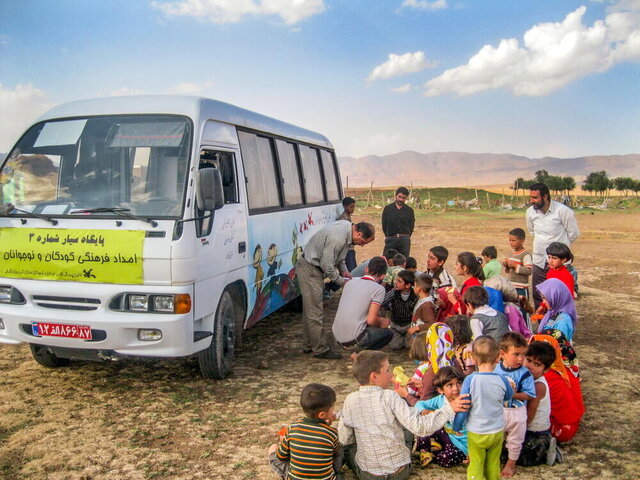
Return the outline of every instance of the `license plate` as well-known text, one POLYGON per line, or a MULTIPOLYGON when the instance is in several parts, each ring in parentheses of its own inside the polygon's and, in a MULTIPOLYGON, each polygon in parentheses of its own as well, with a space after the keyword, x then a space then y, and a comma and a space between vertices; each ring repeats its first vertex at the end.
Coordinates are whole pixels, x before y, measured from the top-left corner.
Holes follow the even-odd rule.
POLYGON ((91 327, 89 326, 61 324, 34 322, 32 326, 33 335, 38 336, 47 336, 71 338, 75 338, 87 340, 91 340, 92 336, 91 327))

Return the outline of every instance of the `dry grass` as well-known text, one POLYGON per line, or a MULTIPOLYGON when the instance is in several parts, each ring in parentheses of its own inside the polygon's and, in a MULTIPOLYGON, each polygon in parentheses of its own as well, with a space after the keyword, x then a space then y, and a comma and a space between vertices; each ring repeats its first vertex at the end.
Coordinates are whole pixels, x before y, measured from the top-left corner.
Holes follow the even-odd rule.
MULTIPOLYGON (((356 386, 350 374, 348 361, 318 361, 302 354, 300 315, 282 312, 246 333, 246 347, 237 360, 234 376, 224 381, 213 382, 200 379, 194 359, 110 364, 76 363, 65 369, 47 370, 34 363, 26 346, 0 346, 0 478, 7 480, 204 479, 275 479, 265 460, 265 453, 281 425, 300 418, 298 396, 303 385, 316 380, 336 387, 339 404, 356 386)), ((575 247, 583 295, 577 304, 581 317, 576 336, 576 349, 583 368, 583 388, 587 410, 579 434, 563 449, 568 462, 558 466, 520 469, 516 479, 638 478, 640 394, 638 313, 640 309, 640 215, 626 212, 577 216, 583 235, 575 247)), ((506 231, 524 223, 522 213, 510 215, 479 213, 422 216, 413 239, 413 251, 422 265, 429 245, 445 244, 453 254, 463 250, 478 251, 486 245, 496 244, 501 255, 507 252, 506 231)), ((414 479, 465 479, 463 467, 447 470, 435 466, 415 472, 414 479)), ((362 258, 381 252, 381 238, 357 254, 362 258)), ((393 354, 391 363, 409 365, 406 354, 393 354)), ((336 297, 326 303, 329 319, 338 302, 336 297)), ((376 212, 357 217, 379 222, 376 212)))

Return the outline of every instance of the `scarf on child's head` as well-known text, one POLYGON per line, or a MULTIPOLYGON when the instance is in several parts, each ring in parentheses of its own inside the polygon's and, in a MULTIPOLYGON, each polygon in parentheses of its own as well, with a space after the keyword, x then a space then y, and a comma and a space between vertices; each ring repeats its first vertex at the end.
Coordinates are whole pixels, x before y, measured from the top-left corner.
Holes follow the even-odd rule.
POLYGON ((426 339, 428 354, 428 360, 432 368, 434 373, 438 372, 440 368, 447 366, 453 366, 452 360, 454 356, 454 352, 452 348, 453 336, 451 329, 444 323, 439 322, 431 325, 428 330, 426 339))
POLYGON ((556 356, 554 362, 550 368, 554 370, 560 374, 565 382, 570 386, 570 382, 569 375, 571 374, 565 365, 562 359, 562 355, 559 343, 553 336, 547 335, 536 334, 530 337, 529 342, 538 341, 546 342, 552 346, 556 352, 556 356))
POLYGON ((541 294, 545 297, 550 307, 539 324, 538 333, 545 327, 551 317, 555 318, 560 313, 564 313, 570 316, 574 327, 578 318, 573 298, 567 286, 559 279, 552 278, 544 281, 536 287, 541 294))

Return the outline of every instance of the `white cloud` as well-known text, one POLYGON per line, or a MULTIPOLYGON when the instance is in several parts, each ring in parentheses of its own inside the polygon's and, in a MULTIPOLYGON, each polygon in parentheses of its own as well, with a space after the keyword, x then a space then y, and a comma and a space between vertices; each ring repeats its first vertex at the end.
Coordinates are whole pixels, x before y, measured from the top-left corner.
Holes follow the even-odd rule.
POLYGON ((432 11, 444 9, 448 8, 447 0, 436 0, 432 1, 422 0, 404 0, 400 8, 411 8, 428 10, 432 11))
POLYGON ((434 68, 438 62, 426 60, 424 52, 420 51, 410 52, 400 55, 390 53, 387 61, 375 67, 369 75, 366 81, 373 81, 377 79, 384 79, 421 71, 428 68, 434 68))
POLYGON ((214 85, 212 82, 207 82, 200 84, 189 82, 182 82, 170 88, 167 93, 179 95, 196 95, 202 93, 202 91, 214 85))
POLYGON ((166 3, 155 1, 151 4, 165 13, 168 17, 181 16, 187 16, 204 19, 216 24, 233 23, 238 23, 248 16, 257 16, 272 15, 279 16, 285 24, 292 25, 314 15, 324 12, 325 5, 323 0, 178 0, 180 1, 166 3))
POLYGON ((53 106, 53 104, 47 100, 47 96, 45 92, 31 85, 18 85, 13 89, 7 88, 0 84, 0 110, 2 114, 0 117, 0 152, 7 153, 18 138, 31 123, 40 115, 53 106))
POLYGON ((402 94, 407 93, 413 89, 413 85, 410 83, 404 85, 390 89, 395 93, 400 93, 402 94))
POLYGON ((503 88, 517 95, 535 96, 548 94, 580 78, 595 72, 604 72, 622 61, 640 61, 640 14, 635 11, 625 10, 613 11, 602 20, 597 20, 591 27, 583 25, 582 20, 587 8, 583 6, 569 13, 562 22, 537 24, 527 31, 523 38, 523 46, 514 38, 501 40, 497 47, 485 45, 466 64, 446 71, 439 76, 425 83, 425 95, 434 96, 451 93, 461 96, 473 94, 490 89, 503 88))

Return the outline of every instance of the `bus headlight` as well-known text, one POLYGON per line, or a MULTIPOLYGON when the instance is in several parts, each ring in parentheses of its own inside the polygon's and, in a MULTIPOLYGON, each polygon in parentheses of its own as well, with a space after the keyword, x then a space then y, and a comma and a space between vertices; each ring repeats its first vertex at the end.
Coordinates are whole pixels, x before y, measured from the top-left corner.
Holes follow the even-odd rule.
POLYGON ((141 312, 145 312, 149 311, 149 296, 145 295, 132 295, 134 294, 128 296, 128 308, 130 311, 141 312))
POLYGON ((13 288, 9 286, 0 286, 0 303, 11 303, 11 299, 12 293, 13 288))
POLYGON ((191 310, 191 298, 189 294, 155 294, 133 293, 123 293, 113 298, 109 304, 109 308, 114 311, 144 313, 177 314, 189 313, 191 310))
POLYGON ((138 333, 137 336, 140 341, 157 341, 162 339, 162 332, 157 329, 138 329, 138 333))
POLYGON ((163 296, 159 295, 153 297, 153 311, 167 312, 174 313, 174 296, 163 296))

